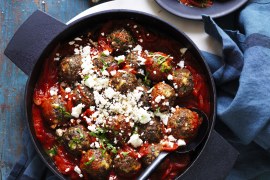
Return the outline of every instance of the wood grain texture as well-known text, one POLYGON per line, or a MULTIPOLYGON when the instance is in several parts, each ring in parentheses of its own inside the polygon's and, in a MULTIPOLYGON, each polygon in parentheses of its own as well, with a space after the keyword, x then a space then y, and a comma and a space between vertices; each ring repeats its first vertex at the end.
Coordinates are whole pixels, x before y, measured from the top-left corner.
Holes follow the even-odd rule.
POLYGON ((7 44, 20 25, 37 9, 43 10, 52 16, 63 22, 66 22, 84 10, 92 6, 89 0, 44 0, 45 3, 42 3, 42 0, 0 0, 0 179, 6 179, 12 167, 19 158, 23 146, 22 141, 22 132, 25 127, 24 100, 24 90, 26 83, 28 77, 9 60, 3 53, 7 44))

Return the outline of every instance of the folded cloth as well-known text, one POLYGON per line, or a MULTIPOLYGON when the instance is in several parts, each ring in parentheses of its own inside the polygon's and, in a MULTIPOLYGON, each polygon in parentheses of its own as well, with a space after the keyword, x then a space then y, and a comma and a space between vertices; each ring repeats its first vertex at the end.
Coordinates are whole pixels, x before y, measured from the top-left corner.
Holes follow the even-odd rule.
POLYGON ((239 27, 243 34, 238 31, 222 30, 209 16, 203 16, 203 21, 205 25, 205 31, 210 35, 222 43, 223 47, 223 55, 222 59, 212 58, 206 53, 206 58, 211 69, 216 83, 218 95, 217 106, 217 113, 218 121, 224 122, 221 132, 240 152, 240 156, 234 168, 227 179, 251 179, 267 173, 270 174, 270 82, 270 26, 270 1, 262 0, 253 0, 248 2, 247 6, 240 12, 239 21, 239 27), (228 131, 224 130, 224 126, 228 127, 228 131))
MULTIPOLYGON (((269 179, 270 169, 270 86, 270 68, 270 17, 270 1, 262 0, 251 0, 241 12, 239 18, 239 27, 243 34, 236 31, 222 30, 209 16, 203 16, 206 32, 222 43, 223 47, 223 57, 221 58, 206 52, 203 52, 212 72, 217 88, 218 102, 217 109, 217 129, 231 144, 239 150, 240 154, 239 159, 227 178, 228 179, 250 179, 258 177, 269 179)), ((25 130, 23 138, 25 146, 24 153, 19 161, 13 168, 7 180, 20 179, 50 179, 48 180, 58 179, 51 171, 47 169, 35 150, 28 132, 25 130)))

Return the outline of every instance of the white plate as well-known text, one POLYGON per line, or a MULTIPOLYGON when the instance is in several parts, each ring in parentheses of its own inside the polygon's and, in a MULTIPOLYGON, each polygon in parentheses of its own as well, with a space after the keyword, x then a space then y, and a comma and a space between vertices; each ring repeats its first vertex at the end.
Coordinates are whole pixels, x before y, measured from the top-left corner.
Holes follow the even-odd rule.
POLYGON ((166 21, 180 30, 188 35, 191 39, 197 45, 200 50, 206 51, 217 55, 221 55, 221 44, 205 33, 204 30, 203 23, 200 21, 196 21, 180 18, 169 13, 158 5, 156 3, 154 0, 114 0, 116 1, 111 1, 97 5, 84 11, 66 23, 68 24, 80 18, 96 12, 113 9, 127 9, 141 11, 157 16, 162 19, 166 21))

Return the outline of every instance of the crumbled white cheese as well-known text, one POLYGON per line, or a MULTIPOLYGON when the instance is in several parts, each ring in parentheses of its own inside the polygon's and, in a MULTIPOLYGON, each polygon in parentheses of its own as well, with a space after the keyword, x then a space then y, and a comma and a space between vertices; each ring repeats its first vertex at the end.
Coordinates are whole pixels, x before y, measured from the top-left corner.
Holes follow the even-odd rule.
POLYGON ((55 61, 59 61, 61 59, 59 57, 55 57, 54 60, 55 61))
POLYGON ((57 95, 58 92, 58 88, 54 87, 51 87, 49 91, 51 96, 57 95))
POLYGON ((133 28, 137 28, 137 25, 134 25, 133 28))
POLYGON ((184 55, 186 53, 187 49, 188 48, 181 48, 180 51, 181 54, 184 55))
POLYGON ((90 125, 87 127, 89 131, 90 130, 92 132, 96 132, 96 126, 97 125, 93 124, 91 125, 90 125))
POLYGON ((184 61, 182 59, 177 65, 182 68, 184 68, 185 64, 184 66, 184 61))
POLYGON ((110 71, 111 76, 114 76, 116 74, 116 70, 112 70, 114 71, 110 71))
POLYGON ((119 62, 120 61, 124 61, 125 60, 125 56, 123 55, 121 55, 114 58, 114 59, 119 62))
POLYGON ((155 116, 160 117, 160 118, 164 125, 167 125, 168 123, 168 119, 170 115, 169 113, 155 112, 154 111, 155 116))
POLYGON ((75 44, 75 41, 71 41, 70 40, 69 45, 71 45, 75 44))
POLYGON ((168 138, 168 139, 170 142, 174 142, 177 141, 176 137, 175 139, 173 135, 169 135, 168 138))
POLYGON ((71 91, 71 88, 67 87, 66 89, 65 87, 65 92, 68 93, 72 92, 71 91))
POLYGON ((160 103, 161 99, 162 101, 162 97, 163 96, 159 95, 155 98, 155 102, 157 103, 160 103))
POLYGON ((103 32, 100 34, 103 36, 106 34, 103 32))
POLYGON ((134 147, 136 148, 142 145, 143 143, 143 142, 140 138, 138 134, 133 134, 130 138, 128 142, 130 144, 134 147))
POLYGON ((61 129, 56 129, 56 135, 60 137, 62 136, 64 131, 61 129))
POLYGON ((185 146, 186 144, 186 142, 184 140, 180 139, 178 139, 177 142, 178 146, 185 146))
POLYGON ((167 77, 168 80, 173 80, 173 77, 170 73, 167 77))
POLYGON ((142 46, 140 45, 135 46, 132 50, 132 51, 136 51, 141 52, 142 50, 142 46))
POLYGON ((77 165, 74 167, 74 171, 78 174, 80 175, 82 171, 81 170, 77 165))
POLYGON ((80 113, 81 115, 82 110, 85 106, 85 105, 81 103, 76 106, 72 108, 72 113, 70 114, 74 117, 79 118, 80 113))
POLYGON ((107 50, 104 50, 103 53, 104 55, 109 56, 110 54, 111 53, 107 50))
POLYGON ((69 172, 70 170, 70 168, 66 168, 65 171, 65 172, 69 172))
POLYGON ((82 41, 82 39, 78 37, 77 37, 73 40, 78 41, 82 41))

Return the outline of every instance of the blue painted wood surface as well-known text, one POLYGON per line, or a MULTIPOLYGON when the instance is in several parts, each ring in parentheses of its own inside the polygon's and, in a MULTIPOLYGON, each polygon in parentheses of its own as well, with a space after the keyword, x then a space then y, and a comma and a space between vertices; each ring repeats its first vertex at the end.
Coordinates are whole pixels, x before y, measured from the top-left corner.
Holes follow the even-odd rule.
POLYGON ((6 179, 12 167, 19 158, 20 154, 22 151, 22 132, 25 127, 24 120, 25 115, 24 112, 24 90, 26 83, 28 77, 9 60, 3 53, 7 44, 20 25, 37 9, 43 10, 52 16, 63 22, 66 22, 84 10, 90 8, 93 4, 87 0, 44 0, 44 2, 41 0, 0 0, 0 179, 6 179))

